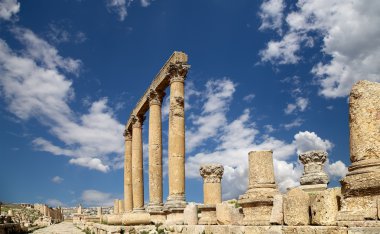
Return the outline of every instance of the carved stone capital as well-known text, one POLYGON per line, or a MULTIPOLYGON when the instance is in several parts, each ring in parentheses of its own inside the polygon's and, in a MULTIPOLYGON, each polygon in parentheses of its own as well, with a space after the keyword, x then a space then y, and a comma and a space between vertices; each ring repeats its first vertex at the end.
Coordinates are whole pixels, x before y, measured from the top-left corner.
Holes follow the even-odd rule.
POLYGON ((150 106, 153 105, 161 105, 162 103, 163 97, 165 96, 165 92, 161 91, 157 91, 152 89, 150 89, 148 97, 149 104, 150 106))
POLYGON ((132 139, 132 134, 130 130, 126 129, 125 130, 123 134, 124 138, 125 136, 125 141, 131 141, 132 139))
POLYGON ((177 62, 178 63, 173 63, 169 65, 167 72, 170 79, 170 83, 175 82, 180 82, 184 83, 187 74, 190 67, 188 64, 177 62))
POLYGON ((145 116, 137 115, 133 115, 131 116, 132 120, 132 128, 141 128, 145 119, 145 116))
POLYGON ((205 165, 201 165, 200 170, 200 174, 203 178, 205 183, 220 183, 224 172, 224 168, 222 165, 218 164, 207 164, 205 165))
POLYGON ((299 160, 305 165, 312 163, 319 164, 324 164, 326 160, 328 155, 327 152, 323 151, 309 151, 299 155, 299 160))

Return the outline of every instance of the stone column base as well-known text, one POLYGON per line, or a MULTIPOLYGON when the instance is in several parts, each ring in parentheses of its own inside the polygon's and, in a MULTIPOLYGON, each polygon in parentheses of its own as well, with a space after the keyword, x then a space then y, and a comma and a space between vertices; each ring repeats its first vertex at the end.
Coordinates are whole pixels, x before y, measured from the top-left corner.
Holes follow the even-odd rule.
POLYGON ((238 203, 242 206, 244 215, 244 217, 241 223, 241 225, 250 225, 263 226, 270 225, 270 219, 273 206, 273 199, 254 199, 246 198, 244 199, 239 199, 238 203))
POLYGON ((197 207, 199 209, 201 213, 201 217, 198 222, 198 224, 203 225, 216 225, 217 223, 216 209, 216 205, 201 205, 197 207))
POLYGON ((133 211, 131 212, 136 213, 142 213, 146 212, 145 209, 146 208, 133 208, 133 211))
POLYGON ((378 208, 380 204, 379 203, 380 196, 364 196, 362 197, 346 197, 341 201, 342 207, 337 216, 337 221, 357 221, 374 220, 378 220, 380 217, 379 209, 378 208))
POLYGON ((304 191, 304 192, 311 193, 323 191, 327 189, 327 184, 314 184, 310 185, 302 185, 298 187, 304 191))
POLYGON ((370 159, 366 160, 355 162, 348 168, 349 172, 341 181, 342 189, 342 194, 346 197, 371 196, 380 195, 380 160, 376 159, 370 159))
POLYGON ((168 196, 167 200, 164 206, 164 207, 166 210, 174 208, 180 208, 184 209, 185 208, 187 204, 184 195, 172 195, 168 196))

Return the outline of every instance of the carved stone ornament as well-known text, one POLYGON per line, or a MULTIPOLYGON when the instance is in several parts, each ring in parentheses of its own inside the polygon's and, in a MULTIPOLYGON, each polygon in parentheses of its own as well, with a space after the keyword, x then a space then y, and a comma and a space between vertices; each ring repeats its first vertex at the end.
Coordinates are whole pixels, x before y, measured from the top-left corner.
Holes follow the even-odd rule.
POLYGON ((200 170, 200 174, 203 178, 205 183, 220 183, 224 172, 224 168, 222 165, 218 164, 207 164, 205 165, 201 165, 200 170))
POLYGON ((124 138, 125 136, 125 141, 131 141, 132 139, 132 134, 130 130, 125 129, 124 133, 123 134, 124 138))
POLYGON ((190 65, 177 62, 178 63, 173 63, 169 65, 168 71, 168 75, 170 78, 170 83, 175 82, 184 82, 185 79, 189 68, 190 68, 190 65))
POLYGON ((135 128, 141 128, 145 119, 145 116, 136 115, 132 115, 132 127, 135 128))
POLYGON ((161 105, 162 103, 163 98, 165 95, 165 93, 161 91, 157 91, 152 89, 150 89, 148 97, 149 105, 161 105))
POLYGON ((326 184, 330 181, 329 180, 328 176, 324 170, 323 167, 328 155, 327 152, 323 151, 309 151, 299 155, 299 159, 304 165, 304 171, 303 175, 300 180, 301 185, 322 184, 326 184))

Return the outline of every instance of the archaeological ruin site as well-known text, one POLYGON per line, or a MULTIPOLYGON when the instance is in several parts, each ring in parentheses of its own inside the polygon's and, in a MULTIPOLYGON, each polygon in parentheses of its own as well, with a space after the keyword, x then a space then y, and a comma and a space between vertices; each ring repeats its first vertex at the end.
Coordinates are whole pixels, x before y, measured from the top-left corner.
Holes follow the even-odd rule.
POLYGON ((223 165, 215 164, 200 165, 199 172, 203 180, 203 204, 196 204, 186 199, 185 188, 185 95, 184 86, 189 68, 188 57, 184 52, 174 52, 155 77, 132 111, 125 126, 124 199, 115 200, 112 214, 103 214, 100 206, 96 215, 85 215, 80 208, 73 218, 73 223, 81 229, 95 234, 115 233, 247 233, 380 233, 380 83, 359 80, 352 88, 349 99, 350 161, 349 172, 341 181, 341 187, 328 188, 329 178, 324 169, 324 164, 328 158, 327 152, 315 150, 299 154, 299 160, 305 166, 299 187, 290 188, 284 194, 279 191, 275 179, 273 161, 273 153, 271 149, 246 151, 249 174, 247 191, 235 201, 222 201, 221 184, 224 171, 223 165), (163 198, 163 159, 161 107, 166 88, 170 88, 170 102, 168 134, 168 175, 169 189, 167 198, 163 198), (149 164, 149 203, 144 203, 143 157, 142 130, 145 118, 149 118, 149 164))

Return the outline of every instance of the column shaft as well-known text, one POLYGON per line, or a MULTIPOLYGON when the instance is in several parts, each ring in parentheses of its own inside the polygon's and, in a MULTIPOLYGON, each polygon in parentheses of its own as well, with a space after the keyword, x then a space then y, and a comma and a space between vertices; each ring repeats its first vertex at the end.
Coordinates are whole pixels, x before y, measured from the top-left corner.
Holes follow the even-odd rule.
POLYGON ((149 98, 150 102, 149 119, 149 195, 150 203, 149 205, 151 209, 159 209, 162 205, 163 200, 162 185, 162 129, 161 110, 162 94, 158 94, 157 92, 152 90, 149 98))
POLYGON ((143 120, 142 116, 134 116, 132 130, 132 176, 133 198, 133 210, 135 211, 144 210, 144 188, 143 181, 144 183, 143 176, 143 155, 142 132, 142 124, 143 120))
POLYGON ((132 135, 130 131, 126 130, 125 135, 124 133, 125 141, 125 150, 124 171, 124 208, 125 212, 129 212, 132 211, 133 207, 132 183, 132 135))
POLYGON ((184 101, 184 83, 181 81, 175 81, 171 82, 170 89, 170 101, 169 124, 169 154, 168 158, 169 164, 169 196, 168 200, 185 200, 184 195, 185 197, 185 134, 184 101))

